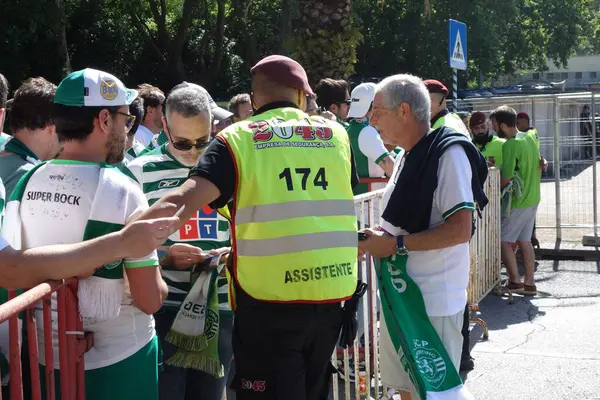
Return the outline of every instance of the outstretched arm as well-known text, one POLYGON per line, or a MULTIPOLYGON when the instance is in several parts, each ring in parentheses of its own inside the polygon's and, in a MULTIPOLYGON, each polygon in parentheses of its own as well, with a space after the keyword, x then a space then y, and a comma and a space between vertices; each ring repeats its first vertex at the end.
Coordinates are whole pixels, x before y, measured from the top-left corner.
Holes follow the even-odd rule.
POLYGON ((0 251, 0 286, 10 289, 31 287, 46 280, 56 280, 89 274, 102 265, 121 259, 129 257, 140 257, 151 252, 166 240, 178 221, 176 217, 134 222, 117 232, 76 244, 46 246, 24 250, 16 250, 8 246, 0 251))
POLYGON ((218 188, 210 181, 204 178, 197 176, 192 176, 183 185, 178 188, 171 191, 155 203, 147 210, 137 217, 138 220, 142 220, 177 215, 178 221, 173 228, 172 233, 180 227, 194 215, 197 211, 218 198, 221 194, 218 188))

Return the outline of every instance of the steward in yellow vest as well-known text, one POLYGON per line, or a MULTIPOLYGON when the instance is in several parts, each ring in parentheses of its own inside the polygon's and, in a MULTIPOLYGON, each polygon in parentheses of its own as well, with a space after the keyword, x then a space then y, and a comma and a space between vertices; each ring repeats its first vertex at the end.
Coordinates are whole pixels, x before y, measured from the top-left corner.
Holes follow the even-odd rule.
POLYGON ((465 134, 465 136, 470 137, 469 132, 467 128, 459 116, 455 113, 451 113, 446 107, 446 99, 449 93, 448 89, 440 82, 436 80, 425 80, 424 82, 430 94, 431 104, 431 126, 433 130, 445 126, 449 127, 458 132, 465 134))
POLYGON ((207 204, 216 209, 227 206, 232 230, 232 252, 228 262, 228 280, 235 319, 233 342, 236 370, 233 384, 238 399, 300 399, 320 397, 328 387, 326 383, 329 361, 340 333, 344 316, 341 301, 351 299, 357 288, 357 264, 358 238, 352 188, 358 182, 347 132, 339 123, 304 113, 308 97, 313 94, 303 67, 291 58, 276 55, 265 58, 252 68, 252 83, 254 116, 225 128, 210 144, 184 184, 155 203, 141 218, 172 213, 184 207, 179 216, 182 223, 188 220, 194 211, 207 204))
POLYGON ((482 153, 488 162, 488 165, 492 165, 497 168, 501 168, 503 163, 502 152, 502 148, 506 140, 496 137, 489 129, 489 124, 484 113, 482 112, 474 112, 471 117, 469 123, 472 135, 473 142, 482 153))

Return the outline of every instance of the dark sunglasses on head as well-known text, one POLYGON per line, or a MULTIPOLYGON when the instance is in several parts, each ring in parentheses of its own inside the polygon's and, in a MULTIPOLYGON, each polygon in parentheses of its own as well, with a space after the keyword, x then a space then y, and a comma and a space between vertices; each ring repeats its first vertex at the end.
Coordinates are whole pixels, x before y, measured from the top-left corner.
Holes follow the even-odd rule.
POLYGON ((137 118, 133 115, 126 113, 118 111, 115 111, 115 114, 119 114, 124 116, 126 117, 125 122, 125 126, 128 131, 132 128, 136 119, 137 118))
POLYGON ((184 141, 174 141, 169 131, 168 133, 169 137, 174 148, 181 151, 188 151, 194 148, 198 149, 198 150, 202 149, 206 147, 210 144, 210 134, 205 138, 199 139, 192 143, 186 140, 184 141))

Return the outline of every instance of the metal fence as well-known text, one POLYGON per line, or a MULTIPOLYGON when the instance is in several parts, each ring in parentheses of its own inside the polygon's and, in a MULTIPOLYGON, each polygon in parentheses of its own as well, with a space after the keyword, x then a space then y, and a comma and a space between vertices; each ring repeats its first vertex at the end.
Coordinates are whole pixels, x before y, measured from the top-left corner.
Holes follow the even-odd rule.
MULTIPOLYGON (((488 204, 481 213, 481 219, 476 218, 475 232, 470 243, 470 273, 468 291, 468 303, 473 314, 478 312, 478 305, 494 288, 500 288, 501 278, 501 208, 500 171, 496 168, 490 168, 485 185, 485 192, 489 200, 488 204)), ((483 338, 487 339, 489 335, 487 325, 483 319, 472 314, 472 321, 480 324, 483 329, 483 338)))
POLYGON ((465 111, 481 111, 488 114, 500 105, 507 105, 519 112, 527 112, 531 119, 531 125, 537 129, 540 141, 540 151, 549 163, 548 171, 542 174, 541 197, 537 218, 538 238, 547 246, 553 246, 557 240, 580 243, 583 235, 596 232, 598 219, 597 183, 597 156, 600 152, 600 139, 596 139, 600 132, 600 105, 596 103, 600 97, 592 92, 583 93, 483 98, 470 98, 459 101, 459 109, 465 111), (582 114, 584 104, 591 108, 588 116, 582 114))
POLYGON ((85 400, 84 373, 84 354, 91 346, 90 338, 84 335, 82 322, 77 305, 77 281, 74 279, 69 282, 50 281, 39 285, 17 296, 14 291, 9 292, 10 300, 0 306, 0 323, 9 322, 10 367, 9 396, 10 400, 23 400, 25 392, 31 400, 56 399, 53 340, 52 325, 57 322, 58 326, 58 347, 60 371, 60 398, 64 400, 85 400), (21 363, 21 338, 18 321, 18 314, 25 310, 25 323, 27 327, 28 354, 31 388, 23 388, 23 373, 21 363), (38 326, 35 315, 35 310, 37 302, 41 303, 43 319, 44 348, 38 350, 38 326), (45 385, 42 389, 38 354, 42 349, 45 355, 45 385), (51 296, 57 296, 57 321, 52 321, 51 296))
MULTIPOLYGON (((380 398, 380 396, 387 393, 387 388, 382 387, 379 375, 379 321, 377 279, 373 264, 369 256, 366 261, 359 263, 359 277, 369 285, 358 314, 359 324, 359 332, 352 348, 335 351, 332 358, 333 365, 338 366, 339 377, 332 380, 332 395, 334 400, 343 399, 380 398)), ((477 305, 484 297, 500 284, 500 177, 499 170, 491 168, 484 189, 491 203, 483 210, 482 219, 476 218, 476 230, 470 245, 471 264, 468 294, 468 301, 472 311, 477 311, 477 305)), ((383 190, 378 190, 355 197, 355 209, 360 229, 369 226, 380 225, 383 190)), ((471 320, 481 324, 484 329, 484 337, 488 336, 486 323, 478 317, 471 320)))

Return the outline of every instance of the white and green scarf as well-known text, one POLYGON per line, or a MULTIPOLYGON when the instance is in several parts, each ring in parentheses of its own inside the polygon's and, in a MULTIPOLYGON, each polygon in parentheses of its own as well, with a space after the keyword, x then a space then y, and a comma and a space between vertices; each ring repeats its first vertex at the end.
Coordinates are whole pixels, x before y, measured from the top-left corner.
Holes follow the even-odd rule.
POLYGON ((520 201, 523 195, 523 182, 518 172, 515 172, 514 178, 502 189, 501 196, 501 218, 509 218, 511 214, 513 197, 520 201))
POLYGON ((206 372, 217 378, 224 377, 224 368, 220 360, 218 349, 219 327, 219 317, 217 287, 218 269, 213 269, 200 272, 180 308, 166 340, 178 347, 177 352, 168 360, 167 364, 183 368, 190 368, 206 372))
POLYGON ((401 363, 409 376, 422 400, 473 400, 473 397, 464 385, 440 338, 428 317, 422 294, 418 286, 407 273, 407 255, 395 255, 382 259, 374 259, 378 278, 382 304, 383 314, 393 344, 398 354, 402 354, 401 363))

